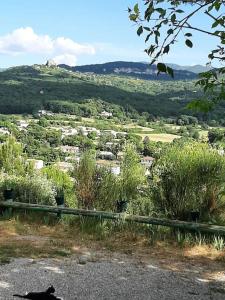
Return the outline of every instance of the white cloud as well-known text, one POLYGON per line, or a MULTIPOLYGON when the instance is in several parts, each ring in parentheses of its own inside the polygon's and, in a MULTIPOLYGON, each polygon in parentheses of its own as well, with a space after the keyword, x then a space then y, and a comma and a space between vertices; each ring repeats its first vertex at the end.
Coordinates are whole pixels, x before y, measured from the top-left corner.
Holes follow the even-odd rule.
POLYGON ((93 46, 87 45, 83 45, 76 43, 72 40, 68 38, 60 37, 55 40, 54 39, 54 44, 55 50, 56 48, 58 52, 71 54, 75 55, 84 54, 95 54, 95 50, 93 46))
POLYGON ((16 55, 25 54, 37 54, 48 55, 51 57, 55 56, 56 59, 62 63, 68 63, 66 62, 76 63, 77 56, 83 54, 89 54, 87 55, 95 54, 95 48, 91 45, 85 45, 77 43, 71 39, 63 37, 52 38, 48 35, 37 35, 31 27, 27 27, 25 28, 20 28, 16 29, 12 32, 4 36, 0 36, 0 54, 16 55))
POLYGON ((61 54, 63 55, 56 56, 52 59, 58 64, 66 64, 70 66, 75 66, 77 62, 77 59, 75 55, 67 54, 61 54))

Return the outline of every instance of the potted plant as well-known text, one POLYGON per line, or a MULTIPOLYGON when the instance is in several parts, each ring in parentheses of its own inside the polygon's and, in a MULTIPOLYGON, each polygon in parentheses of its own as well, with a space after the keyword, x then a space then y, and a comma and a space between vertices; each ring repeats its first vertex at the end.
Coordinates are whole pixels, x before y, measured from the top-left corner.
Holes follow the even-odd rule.
POLYGON ((57 205, 58 206, 64 206, 65 200, 64 196, 64 192, 62 188, 58 188, 57 191, 55 198, 57 205))
POLYGON ((6 187, 6 188, 3 192, 3 194, 5 201, 8 201, 13 199, 13 189, 8 187, 6 187))
POLYGON ((118 200, 116 204, 117 209, 117 213, 122 213, 126 211, 127 210, 128 202, 129 201, 123 200, 118 200))

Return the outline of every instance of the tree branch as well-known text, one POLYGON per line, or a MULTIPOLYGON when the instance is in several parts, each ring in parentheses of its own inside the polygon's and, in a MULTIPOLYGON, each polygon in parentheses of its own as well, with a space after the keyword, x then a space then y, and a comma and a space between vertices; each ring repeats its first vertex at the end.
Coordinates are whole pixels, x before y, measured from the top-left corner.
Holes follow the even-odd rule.
MULTIPOLYGON (((189 29, 197 31, 210 35, 220 38, 222 37, 218 34, 211 32, 195 27, 194 27, 191 25, 187 23, 187 27, 186 25, 183 25, 182 28, 184 28, 189 29)), ((177 25, 175 25, 179 27, 181 26, 177 25)))
MULTIPOLYGON (((203 12, 210 17, 215 21, 218 21, 218 18, 215 17, 207 11, 203 12)), ((225 27, 225 25, 221 24, 219 25, 222 26, 224 29, 225 27)))

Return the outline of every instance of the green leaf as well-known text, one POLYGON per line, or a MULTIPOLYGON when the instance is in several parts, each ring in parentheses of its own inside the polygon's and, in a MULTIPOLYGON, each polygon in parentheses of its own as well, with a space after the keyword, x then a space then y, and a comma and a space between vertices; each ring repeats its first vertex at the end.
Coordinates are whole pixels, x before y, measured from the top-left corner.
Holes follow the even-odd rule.
POLYGON ((137 19, 137 15, 135 14, 130 14, 129 18, 130 18, 131 21, 136 21, 137 19))
POLYGON ((217 11, 219 11, 220 8, 222 3, 221 3, 218 1, 216 1, 214 5, 214 6, 217 11))
POLYGON ((174 77, 174 72, 172 68, 168 67, 167 68, 167 72, 173 79, 174 77))
POLYGON ((184 13, 184 11, 180 9, 176 10, 177 13, 184 13))
POLYGON ((138 36, 140 36, 143 32, 143 28, 144 27, 140 26, 137 31, 138 36))
POLYGON ((176 20, 176 14, 173 14, 171 17, 171 21, 173 24, 176 20))
POLYGON ((191 48, 193 47, 193 44, 191 40, 187 39, 185 42, 186 45, 191 48))
POLYGON ((213 28, 217 27, 220 23, 220 22, 221 21, 217 20, 212 24, 211 28, 213 28))
POLYGON ((157 11, 160 15, 160 17, 164 17, 166 13, 166 12, 167 11, 162 8, 156 8, 155 11, 157 11))
POLYGON ((173 32, 173 29, 169 29, 167 32, 168 35, 173 34, 174 30, 173 32))
POLYGON ((170 48, 169 44, 165 46, 163 52, 164 53, 168 53, 170 49, 170 48))
POLYGON ((186 107, 189 109, 202 112, 207 113, 213 109, 214 105, 215 104, 210 101, 204 99, 200 99, 198 100, 194 100, 189 103, 186 107))
POLYGON ((165 10, 161 8, 156 8, 155 10, 161 14, 164 13, 165 10))
POLYGON ((140 13, 139 12, 139 8, 138 4, 139 3, 135 4, 134 9, 133 9, 136 14, 140 13))
POLYGON ((149 39, 151 35, 152 34, 148 34, 146 37, 145 42, 146 43, 149 39))
POLYGON ((167 72, 167 68, 165 64, 163 63, 158 63, 157 66, 158 71, 161 72, 166 73, 167 72))
POLYGON ((185 36, 190 37, 193 35, 190 33, 186 33, 185 36))

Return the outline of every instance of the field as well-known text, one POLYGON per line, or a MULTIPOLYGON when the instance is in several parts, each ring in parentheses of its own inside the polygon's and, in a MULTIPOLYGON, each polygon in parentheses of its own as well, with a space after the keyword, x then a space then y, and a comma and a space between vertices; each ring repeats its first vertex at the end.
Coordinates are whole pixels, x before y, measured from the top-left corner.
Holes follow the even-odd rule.
POLYGON ((145 132, 149 131, 150 132, 154 130, 155 129, 149 128, 151 127, 146 127, 142 126, 132 123, 128 124, 127 123, 124 127, 124 129, 136 129, 142 131, 147 131, 145 132))
POLYGON ((138 133, 139 136, 141 136, 143 140, 147 136, 151 141, 160 142, 170 143, 175 139, 182 137, 178 135, 164 133, 154 134, 144 134, 138 133))

